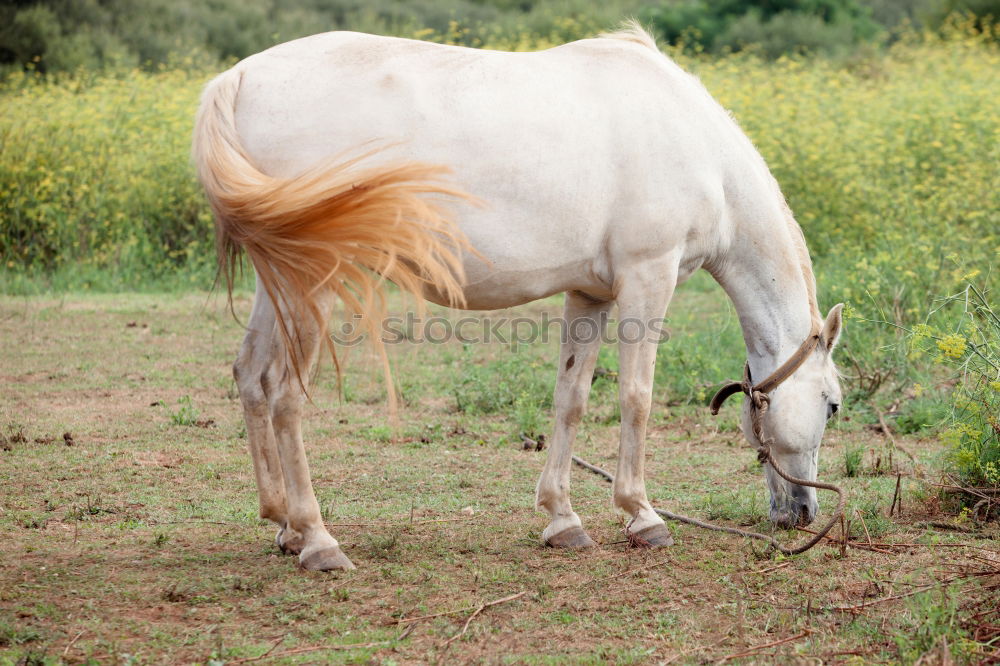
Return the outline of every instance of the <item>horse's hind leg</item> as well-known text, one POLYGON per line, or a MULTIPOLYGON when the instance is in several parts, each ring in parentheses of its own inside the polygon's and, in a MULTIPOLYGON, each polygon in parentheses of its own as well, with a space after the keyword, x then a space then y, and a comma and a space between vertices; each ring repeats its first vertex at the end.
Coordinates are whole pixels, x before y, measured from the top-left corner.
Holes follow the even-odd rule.
POLYGON ((270 416, 270 412, 262 381, 275 353, 277 329, 273 304, 263 289, 258 288, 244 340, 233 367, 233 371, 244 410, 245 422, 258 490, 260 516, 279 525, 278 545, 284 550, 296 550, 297 544, 283 537, 287 516, 286 498, 283 477, 270 416))
MULTIPOLYGON (((352 569, 353 565, 341 551, 338 543, 328 532, 322 520, 320 509, 313 490, 301 430, 301 419, 305 396, 305 383, 318 355, 322 342, 322 329, 310 314, 299 314, 296 318, 297 339, 293 339, 290 351, 284 344, 276 344, 276 354, 262 380, 268 404, 283 479, 287 511, 284 533, 300 547, 299 562, 303 568, 315 570, 352 569), (291 353, 295 353, 301 376, 301 382, 295 371, 291 353)), ((333 297, 327 297, 322 304, 322 317, 328 317, 333 297)))
POLYGON ((547 511, 551 521, 542 534, 546 544, 557 547, 578 548, 595 546, 594 542, 583 529, 580 519, 571 507, 569 493, 572 444, 580 421, 585 411, 607 312, 612 304, 596 302, 581 294, 570 292, 566 294, 564 316, 565 322, 554 398, 555 426, 545 465, 536 489, 536 506, 547 511))
MULTIPOLYGON (((313 493, 301 435, 301 412, 304 399, 304 388, 299 382, 279 331, 273 304, 264 290, 258 287, 246 337, 234 367, 234 371, 244 408, 251 453, 253 457, 260 501, 260 515, 280 525, 277 541, 282 550, 299 555, 302 566, 312 569, 348 569, 353 567, 322 523, 318 503, 313 493)), ((303 382, 308 381, 308 374, 317 357, 321 342, 319 327, 314 324, 309 314, 299 322, 300 337, 295 347, 303 382)))
POLYGON ((673 543, 669 530, 648 501, 644 480, 644 452, 646 428, 650 411, 659 331, 652 330, 650 323, 661 321, 676 284, 677 267, 669 258, 633 267, 619 275, 621 282, 616 298, 619 308, 619 395, 621 407, 621 426, 619 456, 613 491, 613 503, 631 517, 627 531, 654 546, 665 546, 673 543))

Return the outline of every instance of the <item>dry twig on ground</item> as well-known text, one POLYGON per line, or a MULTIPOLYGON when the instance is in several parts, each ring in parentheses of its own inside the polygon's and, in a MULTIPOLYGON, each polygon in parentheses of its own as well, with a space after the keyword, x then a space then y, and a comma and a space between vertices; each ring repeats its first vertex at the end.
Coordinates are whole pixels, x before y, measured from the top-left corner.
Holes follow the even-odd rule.
POLYGON ((719 662, 724 662, 743 657, 750 656, 762 650, 788 643, 805 637, 813 633, 808 628, 798 634, 782 639, 750 648, 742 652, 729 655, 722 658, 719 662))

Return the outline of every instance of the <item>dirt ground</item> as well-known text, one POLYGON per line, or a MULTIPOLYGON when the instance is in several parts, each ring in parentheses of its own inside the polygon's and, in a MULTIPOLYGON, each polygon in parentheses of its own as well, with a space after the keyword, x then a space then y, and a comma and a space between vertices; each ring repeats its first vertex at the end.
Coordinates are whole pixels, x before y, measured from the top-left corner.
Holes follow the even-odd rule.
MULTIPOLYGON (((342 398, 329 368, 323 371, 303 423, 316 490, 330 529, 359 568, 342 574, 305 572, 273 545, 274 528, 260 520, 239 401, 229 371, 242 331, 215 296, 120 295, 0 300, 0 604, 0 663, 742 663, 1000 663, 1000 547, 997 527, 957 520, 936 487, 942 445, 934 439, 896 438, 915 460, 848 416, 827 433, 819 475, 847 489, 850 539, 845 548, 841 534, 801 556, 784 558, 755 541, 672 524, 676 545, 663 551, 635 548, 625 540, 606 482, 580 469, 574 470, 573 505, 601 547, 587 552, 557 552, 540 545, 545 516, 533 510, 533 490, 546 453, 525 449, 510 411, 460 411, 465 364, 488 369, 508 352, 500 346, 412 345, 393 350, 395 372, 405 398, 395 429, 387 418, 377 365, 356 350, 349 354, 342 398), (861 457, 854 476, 846 476, 846 460, 852 451, 861 457), (888 516, 899 479, 901 507, 888 516)), ((766 529, 766 494, 759 467, 735 427, 735 406, 713 420, 704 407, 672 406, 658 395, 650 428, 646 463, 649 494, 656 505, 735 525, 766 529)), ((613 390, 597 397, 578 438, 579 455, 612 470, 617 442, 613 390)), ((552 346, 529 350, 524 362, 547 374, 556 354, 552 346)), ((557 299, 519 311, 559 310, 557 299)), ((809 535, 774 531, 787 543, 809 535)), ((246 316, 250 297, 240 296, 236 310, 246 316)), ((822 496, 822 521, 834 501, 822 496)))

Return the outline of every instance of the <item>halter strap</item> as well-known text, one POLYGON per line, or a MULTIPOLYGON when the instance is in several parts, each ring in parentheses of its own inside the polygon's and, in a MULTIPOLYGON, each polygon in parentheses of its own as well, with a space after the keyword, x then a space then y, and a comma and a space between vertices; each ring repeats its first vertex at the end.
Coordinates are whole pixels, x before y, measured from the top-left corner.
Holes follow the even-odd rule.
POLYGON ((731 382, 722 387, 715 395, 710 403, 711 414, 717 415, 722 405, 729 397, 738 392, 743 392, 752 400, 756 409, 764 411, 769 400, 769 394, 789 377, 800 367, 819 344, 820 335, 815 329, 790 358, 789 358, 770 375, 758 384, 753 384, 748 361, 745 365, 743 380, 739 382, 731 382))

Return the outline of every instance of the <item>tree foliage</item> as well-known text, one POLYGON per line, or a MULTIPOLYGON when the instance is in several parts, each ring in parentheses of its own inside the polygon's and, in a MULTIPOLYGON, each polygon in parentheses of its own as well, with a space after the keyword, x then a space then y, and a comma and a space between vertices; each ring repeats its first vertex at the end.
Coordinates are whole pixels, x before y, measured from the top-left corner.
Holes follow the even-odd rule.
POLYGON ((1000 0, 654 0, 610 0, 599 4, 584 0, 0 0, 0 68, 51 71, 127 66, 148 69, 187 61, 202 64, 238 59, 289 39, 330 30, 347 29, 432 39, 471 46, 491 45, 506 48, 533 48, 584 37, 613 26, 626 16, 637 16, 670 43, 682 41, 698 50, 740 50, 753 45, 763 54, 772 56, 791 51, 833 51, 846 49, 904 21, 935 27, 956 10, 980 16, 1000 16, 1000 0))
POLYGON ((681 41, 700 50, 738 50, 758 44, 763 53, 773 56, 795 51, 830 51, 840 47, 847 47, 875 36, 881 28, 872 18, 871 8, 861 4, 860 0, 724 0, 718 1, 686 0, 680 3, 648 8, 643 16, 659 32, 671 42, 681 41))
POLYGON ((417 35, 473 46, 502 43, 514 45, 526 35, 537 41, 566 41, 586 36, 612 25, 639 9, 640 0, 616 0, 604 7, 578 0, 0 0, 0 66, 27 66, 43 72, 106 65, 123 64, 151 69, 161 64, 175 64, 179 54, 188 59, 222 61, 242 58, 275 44, 302 36, 331 30, 344 29, 407 36, 417 35))

